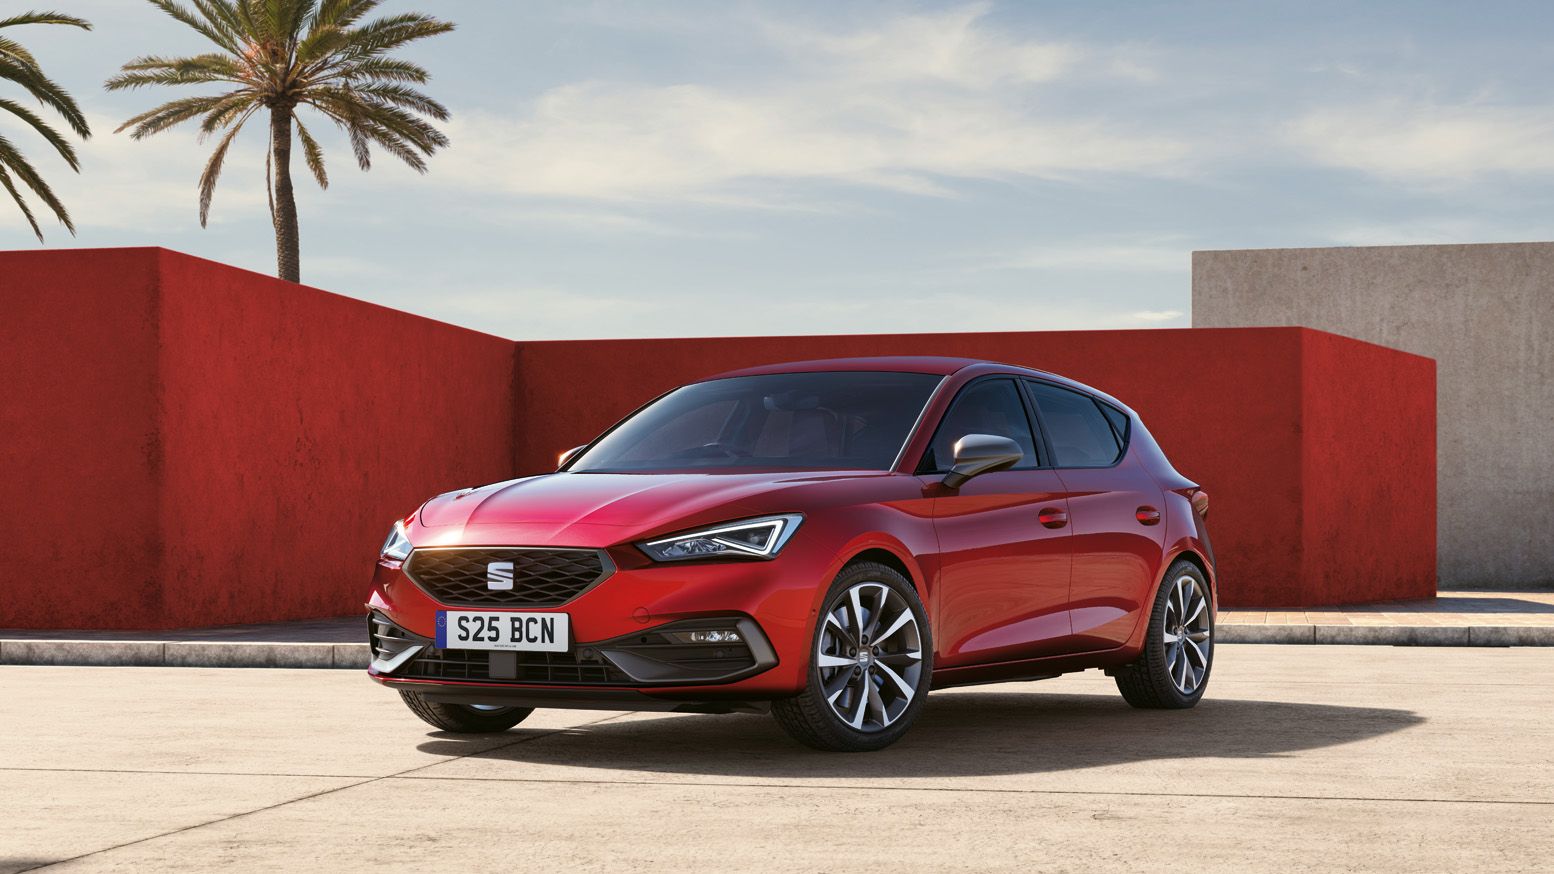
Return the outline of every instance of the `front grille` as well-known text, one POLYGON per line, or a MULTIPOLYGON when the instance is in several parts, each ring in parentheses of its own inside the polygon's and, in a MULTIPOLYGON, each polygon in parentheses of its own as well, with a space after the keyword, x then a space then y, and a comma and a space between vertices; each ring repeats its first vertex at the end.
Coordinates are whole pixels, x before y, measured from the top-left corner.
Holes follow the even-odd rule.
POLYGON ((404 567, 405 573, 435 599, 448 605, 515 607, 552 607, 564 604, 614 572, 614 565, 601 549, 551 549, 500 547, 468 548, 418 548, 412 552, 404 567), (489 584, 489 565, 499 562, 512 562, 511 589, 492 590, 489 584))
MULTIPOLYGON (((630 684, 630 678, 607 662, 599 659, 584 661, 569 653, 517 653, 517 676, 505 676, 493 679, 491 675, 492 653, 483 651, 430 649, 409 663, 401 675, 408 678, 505 682, 519 684, 622 685, 630 684)), ((510 656, 503 652, 498 656, 510 656)))

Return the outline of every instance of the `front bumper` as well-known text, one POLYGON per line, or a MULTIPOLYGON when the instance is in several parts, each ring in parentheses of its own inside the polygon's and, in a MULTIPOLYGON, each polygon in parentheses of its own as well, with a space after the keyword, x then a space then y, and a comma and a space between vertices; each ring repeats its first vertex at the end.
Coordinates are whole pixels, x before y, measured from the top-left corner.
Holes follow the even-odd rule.
POLYGON ((518 653, 435 649, 436 612, 440 610, 497 609, 439 602, 395 563, 379 563, 370 600, 369 630, 375 658, 369 674, 382 684, 451 700, 558 707, 606 707, 610 709, 747 709, 764 701, 797 693, 803 686, 817 593, 815 581, 831 578, 828 560, 809 568, 802 551, 791 548, 779 560, 657 564, 623 550, 610 551, 615 571, 571 600, 553 607, 523 607, 524 612, 564 612, 571 618, 572 644, 566 653, 518 653), (740 643, 688 643, 681 631, 733 627, 740 632, 740 643))

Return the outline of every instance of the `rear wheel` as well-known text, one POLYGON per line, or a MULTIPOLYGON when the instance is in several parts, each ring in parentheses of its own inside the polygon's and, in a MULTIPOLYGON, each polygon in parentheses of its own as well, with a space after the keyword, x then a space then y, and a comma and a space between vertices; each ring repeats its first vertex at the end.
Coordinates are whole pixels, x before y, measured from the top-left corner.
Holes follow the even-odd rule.
POLYGON ((425 722, 441 730, 458 733, 493 733, 506 731, 524 720, 533 712, 532 708, 489 705, 466 705, 428 701, 420 692, 401 690, 400 695, 409 709, 425 722))
POLYGON ((1125 700, 1134 707, 1150 709, 1181 709, 1193 707, 1202 697, 1208 681, 1213 659, 1213 619, 1209 586, 1197 566, 1184 560, 1172 564, 1155 599, 1142 653, 1134 662, 1117 670, 1114 679, 1125 700))
POLYGON ((827 751, 864 751, 881 749, 901 738, 915 720, 926 698, 932 670, 932 644, 926 615, 911 583, 894 569, 873 562, 859 562, 842 570, 826 595, 824 611, 817 621, 806 690, 796 697, 775 702, 772 710, 782 729, 804 744, 827 751))

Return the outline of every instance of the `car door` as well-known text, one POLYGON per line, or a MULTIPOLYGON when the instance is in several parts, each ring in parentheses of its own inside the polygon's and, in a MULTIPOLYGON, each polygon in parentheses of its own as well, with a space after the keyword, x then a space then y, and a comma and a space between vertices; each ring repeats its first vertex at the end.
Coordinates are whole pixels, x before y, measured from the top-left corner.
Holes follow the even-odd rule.
POLYGON ((1056 471, 1067 493, 1074 558, 1069 606, 1076 650, 1112 648, 1126 641, 1140 620, 1147 616, 1164 551, 1163 493, 1139 461, 1127 454, 1127 417, 1119 411, 1108 417, 1104 403, 1086 394, 1039 380, 1024 380, 1056 471))
POLYGON ((1028 409, 1015 377, 981 378, 962 389, 943 419, 918 470, 934 498, 933 515, 941 552, 934 627, 940 667, 951 667, 1022 659, 1062 652, 1072 635, 1067 610, 1072 559, 1064 486, 1055 472, 1042 467, 1028 409), (1025 457, 1011 469, 976 476, 957 489, 946 489, 940 480, 952 463, 954 442, 971 433, 1009 437, 1021 447, 1025 457))

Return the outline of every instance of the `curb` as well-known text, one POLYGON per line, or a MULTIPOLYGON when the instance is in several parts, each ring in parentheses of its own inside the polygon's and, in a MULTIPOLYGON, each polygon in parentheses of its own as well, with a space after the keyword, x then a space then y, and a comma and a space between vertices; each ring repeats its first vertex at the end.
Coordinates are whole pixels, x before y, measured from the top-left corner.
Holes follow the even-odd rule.
POLYGON ((185 642, 72 640, 0 640, 0 665, 105 666, 342 669, 364 670, 372 658, 366 643, 185 642))
MULTIPOLYGON (((365 670, 372 657, 366 643, 191 642, 72 640, 0 640, 0 665, 69 666, 136 666, 159 667, 338 669, 365 670)), ((1378 626, 1225 624, 1216 627, 1216 642, 1238 644, 1431 646, 1440 647, 1554 647, 1554 626, 1378 626)))
POLYGON ((1466 647, 1554 646, 1554 626, 1404 626, 1304 625, 1263 625, 1221 624, 1214 629, 1217 643, 1340 645, 1368 645, 1466 647))

